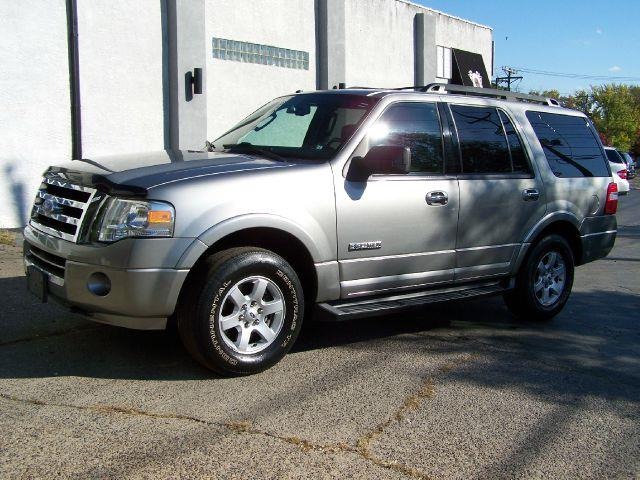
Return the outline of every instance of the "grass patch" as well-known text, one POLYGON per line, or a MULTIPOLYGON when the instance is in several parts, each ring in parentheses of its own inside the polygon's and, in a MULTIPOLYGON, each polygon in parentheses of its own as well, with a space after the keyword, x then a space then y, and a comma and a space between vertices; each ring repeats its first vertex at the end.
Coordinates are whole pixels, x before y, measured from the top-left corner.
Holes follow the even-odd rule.
POLYGON ((15 236, 12 232, 5 230, 1 230, 0 228, 0 244, 9 245, 14 245, 15 243, 15 236))

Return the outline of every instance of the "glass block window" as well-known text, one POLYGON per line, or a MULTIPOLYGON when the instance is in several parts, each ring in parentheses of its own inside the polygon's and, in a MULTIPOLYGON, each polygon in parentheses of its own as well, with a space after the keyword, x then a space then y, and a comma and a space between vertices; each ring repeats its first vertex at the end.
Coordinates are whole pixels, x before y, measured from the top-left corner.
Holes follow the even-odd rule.
POLYGON ((212 46, 213 58, 217 59, 274 66, 286 68, 309 70, 309 52, 288 49, 272 46, 213 37, 212 40, 212 46))

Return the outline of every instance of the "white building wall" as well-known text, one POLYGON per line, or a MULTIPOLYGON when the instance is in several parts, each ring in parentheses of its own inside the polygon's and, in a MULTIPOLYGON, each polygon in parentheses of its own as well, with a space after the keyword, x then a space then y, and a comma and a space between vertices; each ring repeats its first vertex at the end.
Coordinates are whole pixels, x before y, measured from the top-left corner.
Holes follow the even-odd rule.
POLYGON ((492 59, 493 53, 492 42, 493 36, 490 28, 442 14, 437 14, 436 25, 436 44, 442 46, 469 51, 481 54, 489 77, 492 78, 492 59))
POLYGON ((344 80, 348 86, 394 87, 414 85, 414 15, 423 10, 417 6, 398 1, 378 0, 345 0, 345 50, 346 76, 344 80))
POLYGON ((163 54, 161 0, 78 0, 79 58, 83 156, 87 158, 105 154, 160 150, 164 148, 163 81, 163 54))
MULTIPOLYGON (((348 86, 396 87, 413 85, 415 77, 415 51, 414 20, 416 14, 422 13, 430 17, 435 17, 435 32, 425 32, 427 38, 435 39, 435 43, 424 46, 433 50, 425 52, 425 59, 435 58, 435 49, 438 45, 481 53, 489 76, 491 76, 492 54, 492 32, 491 28, 477 24, 408 2, 401 0, 394 1, 382 0, 345 0, 345 17, 346 29, 345 34, 346 76, 345 81, 348 86)), ((426 80, 430 82, 436 81, 435 77, 426 80)))
POLYGON ((0 148, 0 228, 9 228, 24 225, 43 171, 50 162, 67 159, 71 153, 69 76, 67 46, 66 12, 64 0, 23 0, 19 1, 0 1, 0 148))
POLYGON ((258 2, 251 0, 207 0, 205 5, 206 17, 207 67, 207 105, 208 139, 213 140, 247 115, 275 97, 292 93, 298 90, 316 90, 315 11, 313 0, 262 0, 258 2), (301 70, 265 65, 238 62, 212 58, 212 37, 241 41, 309 52, 309 70, 301 70))

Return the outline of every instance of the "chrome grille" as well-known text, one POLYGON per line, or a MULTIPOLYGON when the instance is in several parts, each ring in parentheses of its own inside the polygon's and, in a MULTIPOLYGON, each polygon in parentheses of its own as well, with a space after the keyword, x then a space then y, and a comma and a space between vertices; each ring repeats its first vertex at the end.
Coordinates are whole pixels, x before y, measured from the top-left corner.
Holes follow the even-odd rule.
POLYGON ((95 189, 78 185, 70 182, 57 175, 46 175, 37 193, 32 211, 30 223, 33 227, 47 234, 72 242, 76 242, 80 233, 82 222, 88 208, 96 193, 95 189))

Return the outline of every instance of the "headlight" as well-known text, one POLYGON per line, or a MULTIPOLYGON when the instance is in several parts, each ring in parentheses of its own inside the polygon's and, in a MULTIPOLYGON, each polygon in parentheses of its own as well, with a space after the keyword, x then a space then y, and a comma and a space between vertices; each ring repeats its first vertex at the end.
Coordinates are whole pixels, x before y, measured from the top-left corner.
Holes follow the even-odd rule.
POLYGON ((103 211, 98 230, 98 240, 102 242, 112 242, 129 237, 173 237, 175 215, 174 207, 167 203, 155 201, 128 200, 116 198, 110 198, 103 211))

